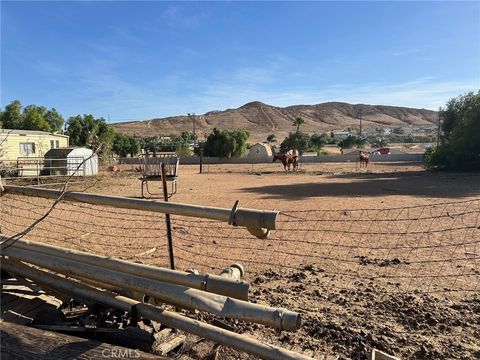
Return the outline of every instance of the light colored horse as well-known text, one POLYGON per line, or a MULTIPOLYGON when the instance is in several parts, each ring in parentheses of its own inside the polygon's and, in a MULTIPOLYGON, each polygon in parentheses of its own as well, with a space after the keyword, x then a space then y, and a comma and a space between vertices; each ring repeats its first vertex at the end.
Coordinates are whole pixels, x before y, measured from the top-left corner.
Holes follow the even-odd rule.
POLYGON ((367 167, 369 162, 369 153, 361 151, 359 151, 359 157, 360 167, 361 169, 363 163, 364 167, 367 167))

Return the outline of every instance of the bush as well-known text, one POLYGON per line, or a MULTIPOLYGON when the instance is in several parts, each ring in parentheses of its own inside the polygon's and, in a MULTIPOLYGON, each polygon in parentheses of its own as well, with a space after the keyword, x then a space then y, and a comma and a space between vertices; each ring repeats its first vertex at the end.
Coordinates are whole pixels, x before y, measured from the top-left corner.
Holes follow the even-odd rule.
POLYGON ((10 166, 9 166, 6 164, 1 164, 0 162, 0 177, 5 177, 3 178, 12 177, 18 177, 19 175, 19 171, 14 165, 10 166))
POLYGON ((430 168, 447 170, 464 171, 480 170, 480 142, 478 139, 480 132, 480 92, 474 93, 473 92, 451 99, 447 104, 445 110, 440 109, 440 119, 442 119, 440 142, 440 146, 428 150, 425 155, 426 168, 430 168))

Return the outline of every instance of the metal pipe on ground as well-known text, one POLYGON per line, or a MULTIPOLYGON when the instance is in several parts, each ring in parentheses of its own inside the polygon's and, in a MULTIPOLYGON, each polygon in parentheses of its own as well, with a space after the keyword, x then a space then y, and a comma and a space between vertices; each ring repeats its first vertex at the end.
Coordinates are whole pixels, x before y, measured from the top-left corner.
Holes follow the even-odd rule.
POLYGON ((313 360, 312 358, 272 345, 260 342, 252 338, 210 325, 148 304, 144 304, 134 300, 105 291, 95 289, 86 285, 51 274, 11 260, 2 259, 2 268, 9 273, 20 275, 36 282, 65 293, 75 298, 88 298, 101 304, 131 313, 134 307, 137 315, 142 317, 159 322, 167 326, 197 335, 217 343, 269 360, 313 360))
POLYGON ((243 278, 245 271, 243 266, 239 263, 234 263, 229 267, 225 268, 220 274, 221 277, 236 280, 240 280, 243 278))
MULTIPOLYGON (((270 211, 242 208, 236 209, 232 220, 232 210, 230 209, 168 202, 157 202, 143 199, 139 199, 74 192, 66 192, 63 197, 64 200, 75 201, 85 203, 131 209, 156 212, 168 214, 209 219, 230 222, 237 226, 244 226, 254 235, 261 238, 268 236, 269 230, 273 230, 276 228, 275 223, 278 212, 274 211, 270 211)), ((61 191, 49 189, 42 189, 30 187, 24 187, 12 185, 5 185, 4 187, 6 192, 32 196, 56 199, 60 196, 61 191)))
MULTIPOLYGON (((235 298, 242 300, 248 300, 249 284, 243 281, 237 281, 221 275, 202 275, 139 264, 112 258, 95 255, 84 252, 43 244, 26 240, 18 240, 11 246, 43 253, 49 255, 73 260, 109 269, 164 282, 181 285, 188 287, 235 298)), ((0 235, 1 242, 9 238, 7 237, 0 235)))
POLYGON ((99 289, 103 289, 108 290, 121 295, 138 301, 145 302, 150 302, 145 300, 145 295, 138 292, 126 290, 117 286, 113 286, 113 285, 100 282, 86 278, 76 276, 72 278, 90 286, 92 286, 99 289))
POLYGON ((26 249, 11 246, 3 250, 3 255, 23 261, 73 277, 77 276, 120 287, 125 290, 136 291, 173 305, 188 309, 194 309, 222 316, 261 324, 278 329, 289 331, 294 331, 298 329, 301 323, 300 314, 285 309, 269 307, 202 291, 182 286, 144 278, 135 275, 112 270, 64 258, 60 258, 26 249))

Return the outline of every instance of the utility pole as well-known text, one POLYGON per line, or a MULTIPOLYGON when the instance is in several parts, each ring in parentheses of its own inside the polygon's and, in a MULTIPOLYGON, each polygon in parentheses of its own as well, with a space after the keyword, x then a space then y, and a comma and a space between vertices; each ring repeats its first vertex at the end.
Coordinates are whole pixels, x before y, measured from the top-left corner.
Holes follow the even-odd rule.
POLYGON ((359 135, 361 138, 362 134, 362 109, 360 108, 358 112, 359 121, 360 121, 359 135))
POLYGON ((189 113, 187 114, 192 120, 193 126, 194 142, 196 138, 195 118, 195 113, 189 113))
POLYGON ((440 132, 441 120, 441 116, 442 108, 440 107, 438 111, 437 131, 436 145, 438 148, 439 144, 440 132))

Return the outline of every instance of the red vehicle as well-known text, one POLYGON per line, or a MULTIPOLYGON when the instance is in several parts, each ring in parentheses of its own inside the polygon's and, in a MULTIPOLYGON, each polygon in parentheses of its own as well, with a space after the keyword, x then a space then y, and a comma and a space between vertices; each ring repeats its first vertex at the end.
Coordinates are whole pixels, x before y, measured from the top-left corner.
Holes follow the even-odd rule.
POLYGON ((381 148, 380 148, 372 152, 375 154, 387 155, 390 154, 390 149, 385 147, 381 148))

